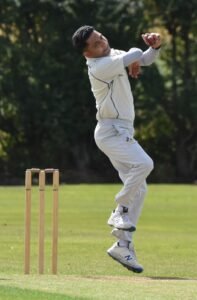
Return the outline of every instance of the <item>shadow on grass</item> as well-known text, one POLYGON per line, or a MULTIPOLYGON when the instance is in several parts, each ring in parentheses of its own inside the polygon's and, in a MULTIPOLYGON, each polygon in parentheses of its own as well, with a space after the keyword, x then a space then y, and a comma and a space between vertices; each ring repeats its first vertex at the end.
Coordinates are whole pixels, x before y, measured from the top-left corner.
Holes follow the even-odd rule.
POLYGON ((50 293, 36 290, 22 289, 14 287, 4 286, 0 286, 0 299, 9 300, 15 299, 16 300, 39 300, 37 299, 42 300, 89 300, 86 298, 72 296, 69 296, 64 294, 50 293))
POLYGON ((8 281, 12 279, 6 278, 0 278, 0 281, 8 281))
POLYGON ((175 277, 166 277, 168 276, 164 277, 160 277, 155 276, 151 277, 147 277, 147 279, 158 280, 169 280, 174 281, 172 280, 176 281, 181 280, 185 281, 183 280, 188 281, 186 280, 190 281, 189 280, 193 281, 197 281, 197 278, 189 278, 175 277))

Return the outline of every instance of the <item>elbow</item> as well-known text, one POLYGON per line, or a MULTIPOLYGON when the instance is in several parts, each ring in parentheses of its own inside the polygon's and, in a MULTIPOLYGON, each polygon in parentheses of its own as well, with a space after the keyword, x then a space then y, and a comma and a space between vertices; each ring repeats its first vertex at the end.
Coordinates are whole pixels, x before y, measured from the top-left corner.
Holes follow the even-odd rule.
POLYGON ((123 57, 123 62, 125 67, 137 61, 141 61, 140 60, 143 54, 143 51, 141 49, 137 48, 131 48, 123 57))
POLYGON ((136 51, 136 55, 138 56, 138 60, 143 54, 143 51, 141 49, 137 48, 136 51))
POLYGON ((149 62, 151 61, 145 61, 144 66, 149 66, 153 64, 153 61, 149 62))
POLYGON ((131 51, 135 53, 135 60, 139 60, 142 56, 143 55, 143 51, 141 49, 137 48, 133 48, 130 50, 133 50, 131 51))

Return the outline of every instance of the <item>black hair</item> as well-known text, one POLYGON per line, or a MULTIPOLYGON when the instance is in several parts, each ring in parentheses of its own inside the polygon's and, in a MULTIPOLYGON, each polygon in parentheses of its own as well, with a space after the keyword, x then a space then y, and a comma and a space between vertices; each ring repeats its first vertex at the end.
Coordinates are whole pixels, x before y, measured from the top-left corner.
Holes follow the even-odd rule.
POLYGON ((94 30, 94 27, 87 25, 85 25, 77 29, 75 33, 73 34, 72 38, 72 42, 75 49, 79 51, 78 52, 82 54, 84 50, 87 45, 86 42, 88 38, 89 38, 91 34, 94 30))

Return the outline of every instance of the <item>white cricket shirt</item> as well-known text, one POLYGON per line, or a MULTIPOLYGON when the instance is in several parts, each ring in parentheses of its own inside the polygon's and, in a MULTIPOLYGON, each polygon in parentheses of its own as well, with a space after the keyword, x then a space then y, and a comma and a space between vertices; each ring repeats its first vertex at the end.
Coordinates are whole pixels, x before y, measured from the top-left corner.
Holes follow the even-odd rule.
POLYGON ((126 52, 118 50, 111 49, 110 55, 105 57, 97 58, 87 58, 88 72, 89 77, 92 91, 96 100, 97 115, 96 116, 97 120, 102 119, 113 119, 115 118, 120 119, 124 119, 133 122, 134 118, 134 110, 133 97, 130 86, 127 73, 123 63, 123 54, 126 52))
MULTIPOLYGON (((91 85, 91 89, 93 93, 96 100, 97 115, 96 116, 97 120, 104 119, 117 119, 126 120, 133 123, 135 117, 133 97, 127 73, 123 61, 123 57, 127 52, 115 49, 111 49, 111 53, 107 56, 96 58, 87 58, 88 72, 89 77, 91 85)), ((150 47, 144 52, 137 48, 133 48, 132 54, 135 58, 135 61, 139 61, 141 65, 145 66, 151 64, 155 59, 158 55, 159 51, 150 47)))

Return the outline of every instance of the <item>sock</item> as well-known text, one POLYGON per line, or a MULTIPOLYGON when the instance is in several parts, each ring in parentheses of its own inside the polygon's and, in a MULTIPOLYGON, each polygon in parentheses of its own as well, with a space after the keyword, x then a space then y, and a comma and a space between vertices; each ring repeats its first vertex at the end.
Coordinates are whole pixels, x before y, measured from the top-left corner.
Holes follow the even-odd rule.
POLYGON ((119 240, 118 243, 119 246, 122 247, 127 247, 127 249, 129 245, 129 241, 123 240, 119 240))
POLYGON ((120 205, 119 203, 116 209, 118 211, 121 213, 123 212, 124 213, 128 212, 128 207, 120 205))

